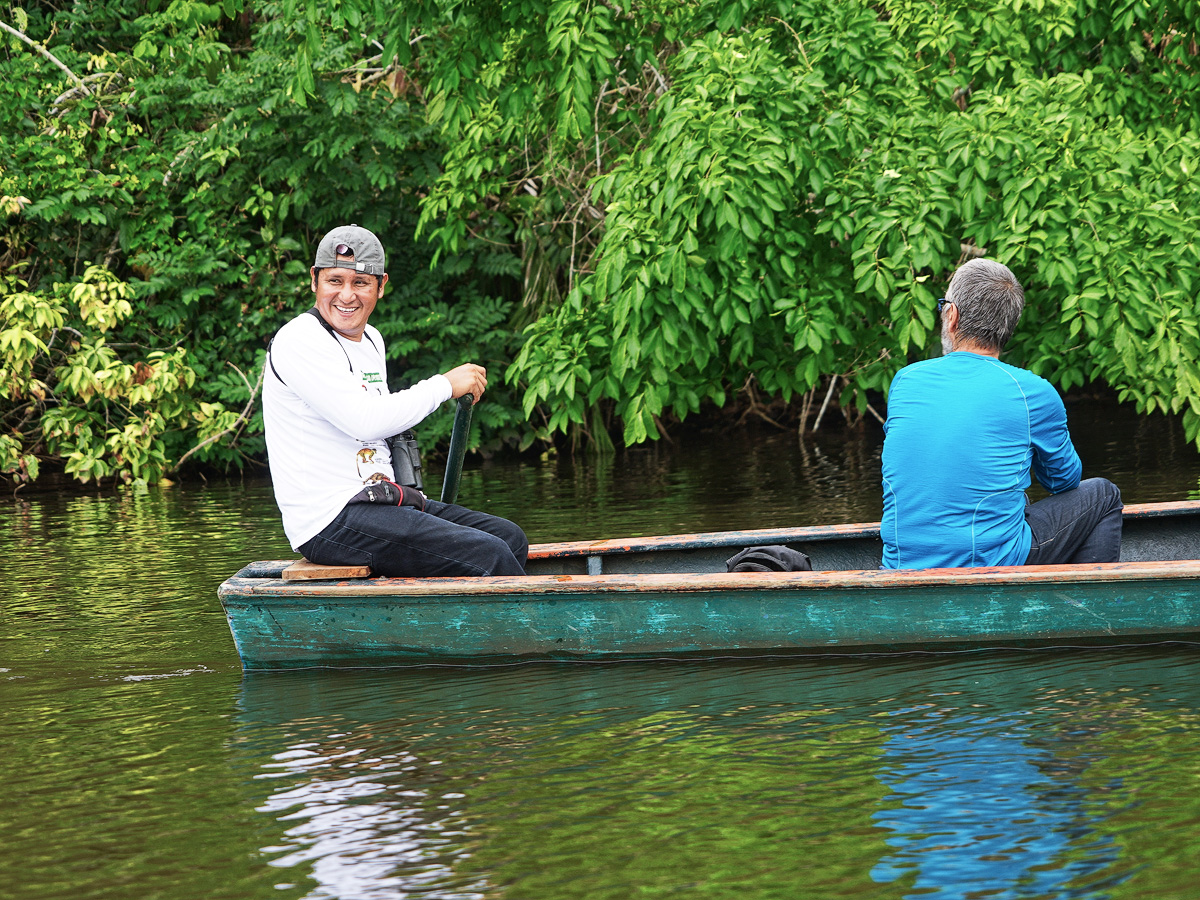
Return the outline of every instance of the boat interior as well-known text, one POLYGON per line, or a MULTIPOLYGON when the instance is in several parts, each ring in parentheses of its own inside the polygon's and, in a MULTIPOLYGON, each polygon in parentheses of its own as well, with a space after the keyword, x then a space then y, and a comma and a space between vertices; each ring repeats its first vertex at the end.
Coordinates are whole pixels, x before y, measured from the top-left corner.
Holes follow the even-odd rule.
MULTIPOLYGON (((815 571, 877 570, 883 555, 878 523, 859 524, 765 529, 534 545, 526 571, 531 575, 575 575, 727 572, 726 561, 745 547, 783 545, 808 555, 815 571)), ((1173 503, 1130 505, 1125 508, 1121 562, 1188 560, 1200 558, 1200 500, 1173 503)))

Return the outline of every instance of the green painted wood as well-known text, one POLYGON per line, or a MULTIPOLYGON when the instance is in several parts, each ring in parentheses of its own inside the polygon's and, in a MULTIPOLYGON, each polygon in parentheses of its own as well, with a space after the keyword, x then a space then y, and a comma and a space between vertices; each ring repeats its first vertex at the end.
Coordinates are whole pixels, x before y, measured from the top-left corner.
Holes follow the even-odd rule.
POLYGON ((1127 642, 1200 633, 1200 566, 1195 566, 1190 577, 1179 579, 1134 578, 1107 582, 1016 584, 1007 582, 902 586, 873 591, 862 586, 778 589, 760 585, 695 592, 649 589, 626 597, 600 588, 563 595, 545 593, 465 602, 456 595, 401 597, 276 597, 225 599, 245 665, 249 668, 452 660, 570 656, 588 659, 813 650, 852 652, 1020 645, 1032 642, 1127 642))
MULTIPOLYGON (((284 582, 278 575, 287 561, 254 563, 226 581, 219 591, 242 663, 247 669, 329 665, 399 665, 439 661, 466 663, 527 658, 593 659, 829 652, 854 653, 1087 643, 1121 644, 1159 640, 1200 639, 1200 504, 1131 509, 1126 522, 1126 547, 1134 561, 1099 565, 894 571, 860 568, 794 573, 725 573, 723 559, 749 539, 749 532, 537 547, 532 556, 550 562, 650 558, 707 560, 708 571, 588 574, 561 573, 514 578, 374 579, 350 582, 284 582), (1153 558, 1183 550, 1188 557, 1153 558)), ((790 530, 788 544, 805 547, 870 539, 870 525, 790 530)), ((781 542, 778 530, 753 535, 764 543, 781 542)))

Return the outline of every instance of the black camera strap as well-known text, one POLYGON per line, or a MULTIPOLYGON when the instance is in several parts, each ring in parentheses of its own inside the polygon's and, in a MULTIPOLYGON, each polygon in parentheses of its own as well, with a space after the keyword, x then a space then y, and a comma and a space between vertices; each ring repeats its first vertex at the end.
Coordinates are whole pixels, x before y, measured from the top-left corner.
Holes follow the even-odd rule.
MULTIPOLYGON (((411 429, 402 433, 385 439, 391 455, 393 469, 398 486, 410 489, 415 488, 419 492, 423 490, 422 470, 419 445, 415 434, 411 429)), ((305 312, 315 317, 343 351, 346 356, 350 372, 354 371, 352 362, 345 348, 337 339, 336 330, 323 317, 315 306, 305 312)), ((274 366, 271 357, 274 336, 267 346, 267 361, 276 379, 282 384, 287 385, 274 366)), ((378 352, 373 340, 364 330, 363 334, 378 352)), ((402 496, 401 505, 416 505, 410 502, 406 503, 402 496)))
MULTIPOLYGON (((336 332, 332 325, 323 318, 318 309, 314 306, 305 312, 315 317, 327 332, 335 341, 346 356, 350 371, 353 372, 353 365, 348 354, 337 338, 336 332)), ((274 337, 273 336, 267 347, 268 363, 277 380, 286 387, 286 383, 275 368, 271 359, 271 350, 273 346, 274 337)), ((364 330, 363 335, 375 346, 368 333, 364 330)))

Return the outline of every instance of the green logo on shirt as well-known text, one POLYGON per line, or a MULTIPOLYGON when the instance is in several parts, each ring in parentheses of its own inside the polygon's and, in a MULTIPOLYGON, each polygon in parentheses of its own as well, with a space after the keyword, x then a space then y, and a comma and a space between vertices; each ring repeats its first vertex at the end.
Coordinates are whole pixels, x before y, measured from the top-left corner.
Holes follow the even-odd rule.
POLYGON ((380 372, 362 372, 362 378, 365 383, 380 383, 384 380, 380 372))

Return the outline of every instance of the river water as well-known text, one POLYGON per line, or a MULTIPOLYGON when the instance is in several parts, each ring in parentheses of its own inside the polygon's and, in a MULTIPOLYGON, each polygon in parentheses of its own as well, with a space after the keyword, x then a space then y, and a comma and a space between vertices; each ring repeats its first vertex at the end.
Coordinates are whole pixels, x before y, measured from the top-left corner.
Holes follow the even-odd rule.
MULTIPOLYGON (((290 557, 265 481, 250 480, 90 493, 46 494, 0 501, 0 723, 3 727, 0 898, 86 898, 341 898, 608 898, 690 896, 709 898, 1186 898, 1196 896, 1200 761, 1200 647, 1177 644, 1149 648, 801 659, 242 673, 215 593, 219 582, 249 560, 290 557)), ((600 462, 562 458, 470 466, 463 476, 461 501, 520 520, 534 541, 873 520, 878 517, 879 433, 697 435, 600 462)), ((1071 407, 1072 428, 1088 474, 1113 477, 1130 503, 1196 497, 1200 460, 1174 423, 1084 403, 1071 407)))

